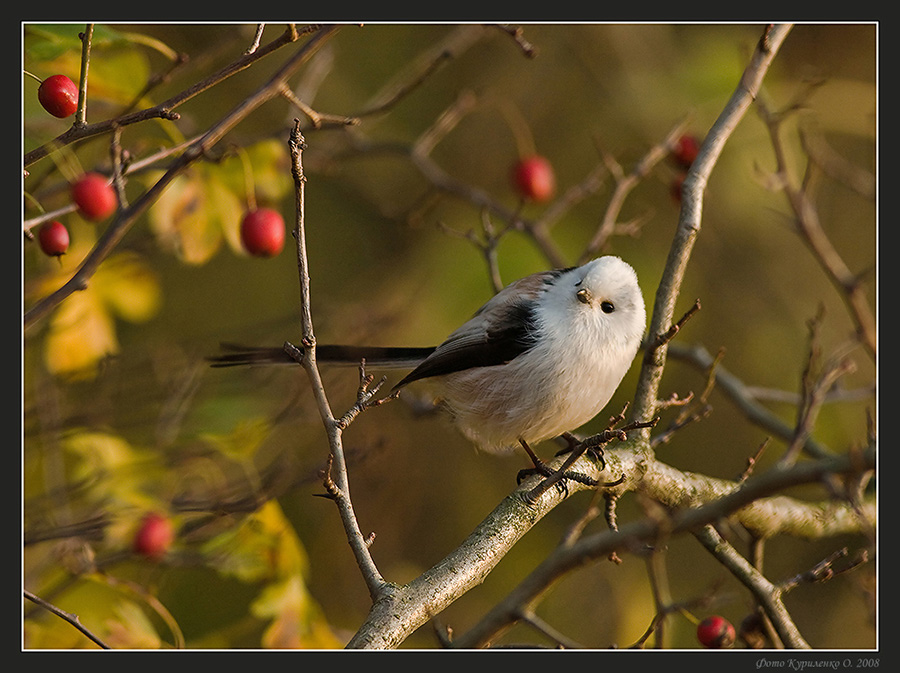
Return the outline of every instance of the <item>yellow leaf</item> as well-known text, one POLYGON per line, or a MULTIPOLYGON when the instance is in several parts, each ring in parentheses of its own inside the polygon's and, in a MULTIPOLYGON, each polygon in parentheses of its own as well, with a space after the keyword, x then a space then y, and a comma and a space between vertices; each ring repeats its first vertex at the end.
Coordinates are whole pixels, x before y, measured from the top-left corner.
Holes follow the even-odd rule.
POLYGON ((135 461, 135 454, 128 442, 120 437, 102 432, 87 431, 67 435, 64 440, 66 449, 98 468, 108 471, 128 467, 135 461))
POLYGON ((299 575, 292 575, 283 581, 265 588, 251 606, 251 613, 260 618, 273 620, 262 635, 262 645, 267 648, 276 649, 334 649, 342 646, 325 619, 320 607, 311 597, 299 575))
POLYGON ((244 581, 274 580, 296 574, 302 576, 307 572, 308 560, 304 550, 292 527, 284 516, 277 502, 269 500, 257 511, 245 518, 238 527, 224 532, 209 540, 202 549, 202 553, 220 573, 237 577, 244 581))
POLYGON ((293 528, 276 501, 269 501, 257 512, 257 516, 263 525, 265 530, 277 540, 276 553, 275 558, 279 574, 283 576, 295 574, 305 576, 308 570, 308 558, 302 545, 293 528))
POLYGON ((107 619, 105 624, 107 632, 104 637, 104 641, 114 649, 159 649, 162 641, 151 622, 140 606, 130 601, 122 601, 113 608, 114 618, 107 619))
POLYGON ((241 215, 245 209, 245 204, 227 184, 216 174, 207 180, 207 186, 210 202, 209 215, 212 222, 217 226, 224 236, 230 248, 234 251, 245 254, 240 239, 240 231, 239 231, 241 215))
POLYGON ((113 321, 103 305, 97 293, 90 288, 83 291, 74 293, 62 302, 50 320, 49 329, 44 343, 45 361, 49 371, 57 375, 80 376, 93 375, 98 362, 103 358, 118 351, 118 344, 113 321))
MULTIPOLYGON (((58 375, 76 378, 93 377, 98 362, 109 355, 117 354, 119 348, 114 320, 110 310, 128 321, 146 321, 157 313, 162 298, 157 277, 137 254, 129 252, 116 254, 105 260, 83 290, 77 291, 64 299, 49 320, 49 328, 44 344, 45 362, 49 371, 58 375)), ((68 281, 92 246, 92 227, 79 228, 79 240, 61 260, 61 264, 54 264, 34 284, 30 296, 45 297, 68 281)))
POLYGON ((251 460, 259 448, 271 432, 269 424, 266 420, 258 418, 240 419, 229 434, 202 433, 202 438, 217 449, 227 456, 242 463, 251 460))
POLYGON ((290 158, 283 142, 272 139, 257 143, 247 148, 248 153, 252 166, 255 192, 257 199, 271 203, 278 201, 285 197, 294 184, 291 174, 290 158))
POLYGON ((157 277, 150 267, 135 253, 122 253, 110 257, 97 271, 94 281, 106 304, 120 317, 131 322, 143 322, 150 319, 158 312, 161 301, 161 293, 157 277))
MULTIPOLYGON (((216 199, 211 199, 206 184, 207 170, 193 170, 178 176, 163 193, 148 213, 150 224, 160 243, 187 263, 197 265, 205 263, 218 250, 222 240, 222 230, 219 222, 210 215, 216 199)), ((148 177, 152 180, 159 178, 157 174, 148 177)), ((217 194, 215 198, 224 198, 217 194)))

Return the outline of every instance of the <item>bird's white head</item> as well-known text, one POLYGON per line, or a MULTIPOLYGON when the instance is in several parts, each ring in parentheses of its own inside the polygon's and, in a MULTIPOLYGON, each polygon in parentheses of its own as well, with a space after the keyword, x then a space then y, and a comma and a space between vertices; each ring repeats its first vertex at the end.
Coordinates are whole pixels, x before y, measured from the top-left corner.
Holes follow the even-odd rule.
POLYGON ((543 303, 546 324, 558 326, 570 332, 568 338, 594 335, 589 341, 598 341, 631 353, 630 358, 636 353, 645 329, 646 315, 643 298, 634 269, 620 258, 613 256, 603 256, 562 274, 553 282, 543 303))

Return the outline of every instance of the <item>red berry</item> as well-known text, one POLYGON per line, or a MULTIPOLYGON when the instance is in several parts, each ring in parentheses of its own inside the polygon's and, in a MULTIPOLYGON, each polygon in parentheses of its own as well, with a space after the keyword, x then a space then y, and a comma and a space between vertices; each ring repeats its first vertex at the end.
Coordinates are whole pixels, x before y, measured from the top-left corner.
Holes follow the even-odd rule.
POLYGON ((64 75, 54 75, 43 80, 38 90, 38 98, 40 103, 49 113, 58 118, 64 118, 74 114, 77 108, 78 98, 78 88, 72 80, 64 75))
POLYGON ((697 637, 700 643, 705 647, 715 649, 728 648, 732 646, 735 641, 735 630, 732 624, 727 620, 720 616, 715 615, 706 618, 700 622, 697 628, 697 637))
POLYGON ((114 190, 105 177, 97 173, 86 173, 73 184, 71 190, 72 197, 84 217, 93 221, 98 221, 103 219, 114 211, 117 205, 117 200, 114 190))
POLYGON ((265 257, 271 257, 277 255, 282 250, 285 237, 285 229, 283 217, 277 211, 267 208, 260 208, 246 213, 241 222, 240 228, 241 240, 247 252, 254 256, 265 257))
POLYGON ((534 155, 519 160, 513 167, 513 183, 518 192, 525 198, 537 202, 542 202, 551 198, 555 192, 555 176, 551 163, 541 155, 534 155))
POLYGON ((671 156, 677 165, 686 170, 690 167, 696 158, 699 152, 700 144, 699 140, 694 136, 689 134, 684 134, 676 142, 674 147, 671 152, 671 156))
POLYGON ((141 524, 134 537, 133 548, 136 553, 154 560, 158 560, 166 554, 174 539, 175 534, 172 522, 162 514, 156 513, 149 513, 142 519, 141 524))
POLYGON ((42 224, 38 231, 38 238, 41 249, 47 256, 60 256, 66 252, 68 248, 70 240, 68 231, 64 225, 57 221, 49 221, 42 224))

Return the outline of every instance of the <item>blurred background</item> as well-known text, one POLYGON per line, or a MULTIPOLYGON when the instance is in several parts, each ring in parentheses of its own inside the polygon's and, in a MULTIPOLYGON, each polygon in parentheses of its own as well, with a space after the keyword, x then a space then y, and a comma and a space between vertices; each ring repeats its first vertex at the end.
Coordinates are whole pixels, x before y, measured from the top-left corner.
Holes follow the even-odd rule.
MULTIPOLYGON (((319 497, 327 443, 302 371, 290 368, 210 369, 204 359, 226 342, 277 346, 299 335, 298 266, 290 235, 281 254, 265 260, 242 251, 237 230, 246 202, 248 168, 255 201, 281 212, 289 230, 295 216, 286 137, 298 110, 279 97, 252 114, 215 148, 218 160, 194 164, 133 227, 90 284, 23 336, 24 587, 66 609, 117 646, 249 647, 340 647, 364 619, 370 604, 332 503, 319 497), (162 560, 143 559, 133 548, 134 534, 147 511, 163 512, 175 526, 175 539, 162 560)), ((427 156, 448 176, 527 220, 537 220, 559 201, 522 203, 509 178, 520 154, 534 151, 551 161, 559 197, 613 157, 625 173, 679 124, 701 141, 737 85, 763 27, 755 24, 534 24, 521 27, 534 58, 497 26, 344 25, 292 82, 299 97, 319 113, 352 117, 387 99, 396 82, 417 82, 413 90, 351 127, 306 128, 306 220, 314 323, 319 343, 434 346, 493 293, 487 264, 467 234, 483 237, 483 210, 471 200, 440 191, 411 158, 410 149, 449 110, 464 110, 427 156), (421 79, 413 74, 444 48, 453 53, 421 79)), ((727 144, 707 186, 702 225, 681 295, 682 312, 699 297, 702 307, 676 340, 725 353, 721 365, 752 387, 797 394, 809 350, 808 321, 824 308, 819 344, 825 357, 852 341, 854 327, 839 295, 794 229, 791 210, 771 175, 776 163, 768 130, 753 107, 727 144)), ((390 581, 408 582, 443 558, 511 491, 527 457, 479 455, 442 415, 425 411, 412 394, 361 415, 344 434, 353 500, 363 533, 374 532, 373 558, 390 581)), ((869 24, 795 25, 765 79, 763 99, 775 110, 797 105, 780 132, 797 185, 808 163, 801 137, 817 143, 872 180, 876 169, 876 26, 869 24)), ((114 117, 135 100, 139 110, 171 97, 235 60, 254 39, 253 25, 99 25, 91 60, 88 122, 114 117), (144 93, 149 78, 170 68, 172 52, 189 56, 166 80, 144 93)), ((655 614, 645 562, 625 554, 623 564, 598 563, 562 580, 538 609, 542 619, 587 647, 629 646, 645 632, 655 614)), ((631 190, 617 219, 639 225, 609 240, 602 252, 621 256, 636 268, 650 313, 680 208, 673 190, 682 169, 667 157, 631 190)), ((799 586, 785 600, 801 632, 815 648, 874 648, 874 563, 827 583, 799 586)), ((659 459, 680 469, 736 479, 767 435, 714 389, 709 414, 657 448, 659 459)), ((296 47, 289 45, 180 106, 178 122, 148 121, 125 128, 121 142, 136 160, 197 135, 256 90, 296 47)), ((824 230, 851 270, 862 275, 874 311, 877 227, 875 198, 816 170, 815 202, 824 230)), ((440 621, 462 633, 544 558, 589 503, 585 495, 569 499, 531 530, 485 581, 441 614, 440 621)), ((715 612, 738 624, 752 607, 751 597, 690 536, 671 540, 663 559, 674 600, 690 600, 716 589, 715 612)), ((839 382, 845 400, 824 405, 813 436, 836 453, 866 443, 867 411, 875 416, 875 362, 859 346, 850 353, 857 369, 839 382)), ((109 137, 79 143, 28 168, 25 220, 67 204, 66 178, 76 169, 109 169, 109 137)), ((68 213, 72 247, 61 259, 49 258, 27 239, 22 252, 24 309, 69 278, 104 227, 68 213)), ((78 81, 82 24, 24 27, 24 68, 41 78, 61 72, 78 81)), ((574 264, 598 227, 616 183, 603 169, 601 184, 551 225, 550 236, 566 264, 574 264)), ((776 539, 767 544, 766 575, 775 582, 803 572, 845 545, 853 555, 865 538, 776 539)), ((503 284, 553 264, 527 232, 508 231, 495 249, 503 284)), ((93 647, 77 630, 26 603, 25 648, 93 647)), ((37 102, 37 81, 23 78, 24 152, 49 142, 72 124, 49 116, 37 102)), ((338 415, 354 403, 358 375, 353 368, 324 370, 330 403, 338 415)), ((701 393, 706 373, 670 360, 660 393, 701 393)), ((678 614, 669 621, 667 648, 698 648, 691 619, 678 614)), ((160 176, 166 160, 130 176, 126 191, 133 200, 160 176)), ((617 412, 635 393, 636 362, 606 411, 617 412)), ((790 426, 796 418, 796 404, 769 400, 765 406, 790 426)), ((773 438, 755 470, 761 471, 778 459, 786 443, 773 438)), ((431 627, 422 627, 403 647, 436 647, 431 627)), ((619 505, 620 524, 643 514, 632 496, 619 505)), ((516 627, 503 642, 543 642, 525 627, 516 627)), ((495 212, 489 218, 497 233, 511 224, 495 212)), ((795 495, 825 500, 825 490, 809 488, 795 495)), ((584 432, 605 426, 605 411, 584 432)), ((284 29, 270 24, 264 44, 284 29)))

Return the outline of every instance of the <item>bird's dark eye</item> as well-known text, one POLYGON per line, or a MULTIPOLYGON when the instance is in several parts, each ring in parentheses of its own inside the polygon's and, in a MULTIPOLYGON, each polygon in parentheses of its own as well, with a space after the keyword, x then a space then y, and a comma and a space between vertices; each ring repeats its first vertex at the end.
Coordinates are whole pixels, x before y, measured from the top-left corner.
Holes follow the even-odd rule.
POLYGON ((612 302, 608 301, 603 301, 600 305, 602 311, 608 314, 614 312, 615 308, 612 302))

